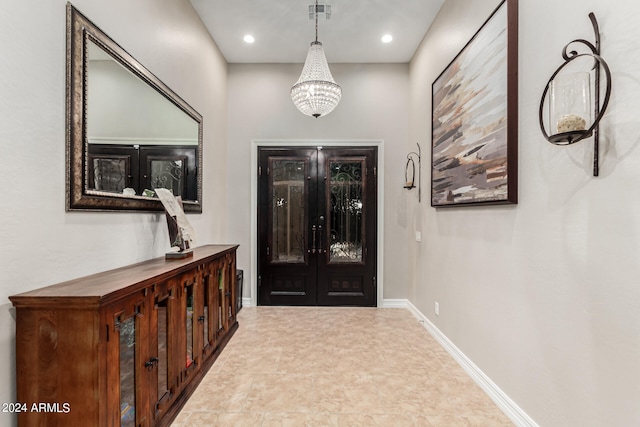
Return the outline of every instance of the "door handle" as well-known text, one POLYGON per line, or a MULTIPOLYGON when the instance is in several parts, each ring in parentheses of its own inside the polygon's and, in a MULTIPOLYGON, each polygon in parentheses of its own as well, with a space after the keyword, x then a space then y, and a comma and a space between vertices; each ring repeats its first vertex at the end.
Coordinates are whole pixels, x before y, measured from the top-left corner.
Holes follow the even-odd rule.
POLYGON ((317 228, 315 224, 313 225, 312 226, 312 247, 310 251, 313 254, 317 253, 316 252, 316 236, 317 228))
POLYGON ((318 247, 317 251, 319 254, 324 253, 327 251, 322 249, 323 245, 322 243, 323 239, 323 234, 322 232, 323 226, 325 219, 324 215, 319 216, 319 223, 318 228, 319 234, 318 247))

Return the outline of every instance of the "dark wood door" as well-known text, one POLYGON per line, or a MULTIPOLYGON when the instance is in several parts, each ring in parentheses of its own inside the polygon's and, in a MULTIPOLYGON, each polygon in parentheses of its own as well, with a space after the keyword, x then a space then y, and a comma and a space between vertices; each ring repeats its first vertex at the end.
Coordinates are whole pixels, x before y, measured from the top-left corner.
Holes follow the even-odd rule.
POLYGON ((259 148, 258 220, 258 305, 323 305, 376 306, 377 216, 377 151, 375 147, 307 147, 303 148, 259 148))

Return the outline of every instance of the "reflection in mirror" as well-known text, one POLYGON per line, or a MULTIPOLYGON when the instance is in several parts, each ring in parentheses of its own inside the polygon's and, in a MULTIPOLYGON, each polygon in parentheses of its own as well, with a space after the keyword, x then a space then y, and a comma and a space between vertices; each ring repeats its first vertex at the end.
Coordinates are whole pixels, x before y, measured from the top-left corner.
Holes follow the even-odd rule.
POLYGON ((185 212, 201 212, 202 120, 201 116, 84 16, 69 4, 67 20, 68 33, 67 48, 68 71, 67 170, 68 177, 67 210, 99 209, 104 210, 163 210, 162 205, 155 196, 154 188, 167 188, 182 199, 185 212))
POLYGON ((198 122, 178 108, 165 97, 141 80, 93 42, 88 42, 87 47, 88 56, 87 67, 87 118, 87 137, 89 157, 89 184, 87 189, 131 195, 153 194, 154 189, 159 187, 171 189, 174 195, 181 196, 183 200, 197 200, 195 189, 196 182, 186 182, 189 175, 195 175, 198 139, 198 122), (145 163, 139 153, 150 148, 163 157, 145 163), (180 150, 191 154, 186 158, 180 155, 180 150), (123 151, 130 151, 128 155, 122 156, 123 151), (132 170, 131 163, 137 163, 132 170))

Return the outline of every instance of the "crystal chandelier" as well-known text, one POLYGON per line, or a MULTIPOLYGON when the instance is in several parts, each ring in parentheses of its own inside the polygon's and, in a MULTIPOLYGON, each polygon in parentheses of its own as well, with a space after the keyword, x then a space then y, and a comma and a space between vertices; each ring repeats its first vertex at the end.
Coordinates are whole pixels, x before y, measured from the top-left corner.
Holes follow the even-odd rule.
POLYGON ((342 90, 340 86, 336 84, 329 69, 322 45, 318 40, 318 2, 316 0, 315 15, 315 32, 316 36, 315 41, 311 43, 301 75, 297 82, 291 89, 291 98, 298 109, 304 114, 317 118, 330 113, 337 105, 341 98, 342 90))

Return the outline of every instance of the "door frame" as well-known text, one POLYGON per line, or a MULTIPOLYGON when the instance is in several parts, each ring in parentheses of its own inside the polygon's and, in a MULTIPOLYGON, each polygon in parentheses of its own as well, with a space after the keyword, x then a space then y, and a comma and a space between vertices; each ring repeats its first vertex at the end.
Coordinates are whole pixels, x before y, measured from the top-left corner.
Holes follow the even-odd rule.
POLYGON ((384 140, 331 140, 327 139, 319 140, 294 140, 290 139, 276 140, 257 139, 251 141, 251 272, 250 279, 251 299, 251 306, 257 306, 257 287, 258 255, 257 251, 258 235, 257 224, 258 220, 257 211, 258 181, 258 147, 316 147, 320 146, 333 147, 362 147, 367 146, 376 147, 378 152, 377 177, 377 248, 376 271, 377 283, 376 307, 383 307, 384 271, 383 259, 384 255, 384 140))

